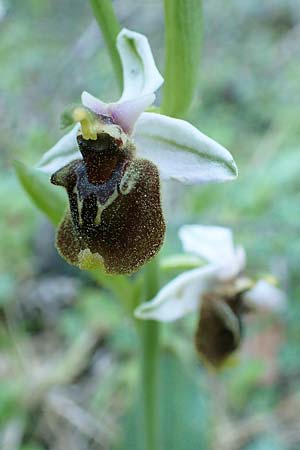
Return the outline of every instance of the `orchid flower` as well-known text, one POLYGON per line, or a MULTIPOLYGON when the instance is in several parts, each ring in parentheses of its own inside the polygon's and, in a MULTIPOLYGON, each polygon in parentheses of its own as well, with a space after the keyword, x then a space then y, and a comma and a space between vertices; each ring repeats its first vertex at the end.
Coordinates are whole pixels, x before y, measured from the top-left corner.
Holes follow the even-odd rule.
POLYGON ((283 292, 266 280, 262 279, 255 282, 244 275, 246 260, 244 249, 239 246, 235 248, 231 230, 227 228, 195 225, 185 225, 178 231, 185 253, 196 255, 208 263, 181 274, 164 286, 151 301, 141 304, 135 311, 135 316, 140 319, 150 319, 166 322, 173 321, 193 312, 200 314, 199 322, 195 340, 197 349, 202 357, 217 367, 238 347, 241 337, 241 319, 242 313, 252 311, 283 311, 285 304, 285 296, 283 292))
POLYGON ((117 46, 123 66, 124 89, 120 99, 113 103, 105 103, 88 93, 83 91, 81 98, 82 105, 70 108, 64 116, 65 122, 76 124, 60 141, 43 156, 38 166, 42 170, 52 174, 51 183, 65 187, 68 194, 70 207, 57 232, 57 247, 62 256, 71 264, 84 268, 103 267, 109 273, 132 273, 156 254, 163 243, 165 227, 160 195, 160 180, 175 180, 187 184, 227 181, 236 178, 237 170, 231 155, 226 149, 185 121, 150 112, 143 112, 155 101, 155 91, 163 84, 163 79, 156 67, 147 37, 123 28, 117 38, 117 46))

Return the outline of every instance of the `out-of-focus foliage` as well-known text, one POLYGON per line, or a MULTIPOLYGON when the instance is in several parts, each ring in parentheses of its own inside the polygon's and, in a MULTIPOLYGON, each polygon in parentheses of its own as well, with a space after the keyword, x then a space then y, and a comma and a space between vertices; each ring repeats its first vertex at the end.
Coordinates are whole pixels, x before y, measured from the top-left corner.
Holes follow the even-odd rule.
MULTIPOLYGON (((78 101, 81 91, 85 89, 105 100, 117 95, 107 54, 87 2, 68 0, 0 0, 0 150, 0 212, 0 431, 3 450, 17 448, 21 450, 123 448, 135 431, 122 438, 121 430, 137 395, 137 368, 135 356, 138 351, 138 340, 120 305, 85 275, 65 266, 54 250, 53 229, 34 208, 16 180, 11 161, 18 159, 30 166, 60 137, 59 116, 67 104, 78 101)), ((300 193, 299 184, 300 160, 300 107, 299 72, 300 9, 297 0, 262 2, 258 0, 231 0, 221 7, 218 0, 203 1, 205 32, 199 92, 189 118, 203 131, 229 148, 238 163, 240 176, 234 183, 183 190, 175 184, 167 193, 170 213, 166 253, 179 252, 179 246, 175 231, 183 222, 227 225, 233 227, 237 241, 246 246, 250 270, 254 274, 274 273, 289 294, 289 307, 284 317, 248 321, 245 342, 238 361, 217 377, 197 362, 193 347, 193 333, 196 317, 165 327, 164 340, 169 352, 163 366, 165 387, 162 392, 165 436, 173 432, 165 446, 179 450, 187 448, 179 437, 184 421, 188 427, 191 441, 189 449, 204 448, 215 450, 297 450, 300 446, 299 421, 300 399, 299 385, 300 369, 299 346, 300 193)), ((114 4, 123 25, 148 35, 161 70, 163 66, 163 9, 160 1, 144 2, 118 0, 114 4)), ((131 426, 134 431, 136 423, 133 416, 131 426)))

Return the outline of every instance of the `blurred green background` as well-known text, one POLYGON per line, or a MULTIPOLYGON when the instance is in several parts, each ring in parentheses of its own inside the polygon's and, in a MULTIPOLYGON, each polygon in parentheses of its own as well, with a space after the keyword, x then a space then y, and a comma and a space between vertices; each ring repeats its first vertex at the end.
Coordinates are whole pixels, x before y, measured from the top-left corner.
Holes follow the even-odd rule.
MULTIPOLYGON (((193 333, 197 317, 163 327, 164 353, 161 370, 161 428, 164 434, 164 449, 181 450, 300 450, 300 319, 299 282, 300 254, 300 64, 299 53, 300 31, 299 0, 227 0, 204 0, 205 31, 199 89, 188 120, 231 150, 239 167, 239 179, 232 183, 185 189, 175 184, 165 187, 166 207, 171 211, 165 253, 179 252, 180 248, 176 233, 182 223, 220 224, 233 227, 237 242, 247 249, 249 273, 255 275, 274 274, 288 293, 289 301, 287 311, 282 317, 250 319, 238 361, 220 374, 210 373, 197 359, 193 345, 193 333)), ((86 275, 66 265, 55 252, 53 228, 31 203, 17 181, 12 168, 12 160, 17 159, 32 165, 63 134, 58 125, 60 114, 66 105, 79 100, 81 92, 85 89, 104 100, 116 100, 117 94, 109 59, 88 2, 76 0, 0 0, 0 207, 1 211, 0 236, 0 449, 5 450, 49 450, 124 449, 143 450, 139 440, 138 373, 136 359, 138 343, 130 322, 117 302, 86 275)), ((163 72, 163 45, 164 27, 161 0, 120 0, 113 2, 122 25, 148 35, 159 69, 163 72)))

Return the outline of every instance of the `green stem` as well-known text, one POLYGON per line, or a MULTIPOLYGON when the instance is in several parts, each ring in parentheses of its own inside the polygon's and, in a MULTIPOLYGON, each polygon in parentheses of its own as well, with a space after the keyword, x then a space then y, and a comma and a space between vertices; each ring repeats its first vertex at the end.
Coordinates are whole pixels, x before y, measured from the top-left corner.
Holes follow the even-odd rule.
MULTIPOLYGON (((159 450, 158 408, 158 375, 159 353, 159 322, 150 320, 143 322, 141 331, 142 343, 142 366, 141 370, 144 420, 144 426, 145 450, 159 450)), ((157 258, 148 263, 145 269, 145 295, 147 300, 152 299, 156 294, 159 288, 159 267, 157 258)))
POLYGON ((165 78, 163 95, 162 110, 164 114, 182 118, 190 107, 195 95, 199 73, 200 56, 202 39, 202 0, 164 0, 165 24, 165 50, 166 54, 165 69, 165 78))
POLYGON ((121 92, 123 85, 123 74, 121 62, 119 54, 116 45, 116 39, 121 27, 117 17, 114 10, 111 0, 90 0, 91 5, 96 19, 101 30, 109 53, 112 63, 114 71, 120 90, 121 92))

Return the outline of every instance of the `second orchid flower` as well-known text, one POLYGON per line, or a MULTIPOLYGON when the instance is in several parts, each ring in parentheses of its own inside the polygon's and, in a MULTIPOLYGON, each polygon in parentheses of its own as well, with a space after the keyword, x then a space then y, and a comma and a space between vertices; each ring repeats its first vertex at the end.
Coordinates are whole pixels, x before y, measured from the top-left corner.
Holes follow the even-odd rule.
POLYGON ((142 304, 135 310, 135 316, 140 319, 148 319, 166 322, 173 321, 193 312, 199 315, 199 320, 195 338, 196 347, 201 357, 212 365, 217 367, 221 365, 233 351, 237 349, 241 341, 242 319, 244 313, 252 311, 282 312, 285 306, 285 296, 283 292, 267 281, 263 279, 255 281, 245 275, 246 258, 243 247, 234 247, 232 232, 228 228, 193 225, 187 225, 180 229, 179 236, 186 252, 208 262, 203 265, 199 263, 199 267, 185 272, 178 276, 163 287, 153 300, 142 304))

